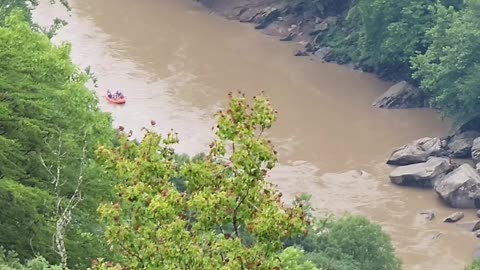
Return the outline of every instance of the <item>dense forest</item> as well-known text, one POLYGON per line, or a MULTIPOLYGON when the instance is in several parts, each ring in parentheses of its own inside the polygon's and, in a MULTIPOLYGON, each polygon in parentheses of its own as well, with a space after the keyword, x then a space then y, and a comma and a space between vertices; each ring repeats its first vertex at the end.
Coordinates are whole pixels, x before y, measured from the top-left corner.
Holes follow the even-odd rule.
POLYGON ((342 63, 354 63, 364 70, 374 72, 384 78, 396 80, 404 79, 417 85, 431 97, 431 106, 440 109, 448 116, 459 122, 478 116, 480 73, 479 65, 480 61, 479 50, 480 0, 474 0, 404 0, 400 1, 388 0, 359 0, 347 1, 307 0, 311 4, 329 7, 333 12, 342 13, 342 19, 339 24, 322 33, 318 40, 321 45, 330 47, 334 50, 329 59, 342 63))
MULTIPOLYGON (((378 226, 361 217, 346 216, 318 219, 313 216, 307 195, 300 196, 290 205, 283 201, 281 193, 267 183, 265 176, 276 164, 276 153, 265 133, 275 122, 276 114, 267 98, 261 95, 250 102, 241 95, 231 95, 228 107, 217 115, 216 137, 207 153, 192 157, 176 154, 172 147, 179 142, 175 133, 161 135, 147 129, 141 142, 133 140, 127 134, 113 129, 110 116, 100 111, 95 93, 86 86, 91 77, 71 62, 69 44, 53 45, 50 39, 63 22, 56 20, 50 28, 39 27, 31 21, 31 12, 38 2, 11 0, 0 2, 0 190, 0 269, 289 269, 370 270, 393 270, 402 268, 389 238, 378 226)), ((437 79, 439 70, 447 76, 458 75, 458 64, 449 61, 474 59, 474 41, 458 43, 447 39, 445 33, 460 35, 474 34, 475 12, 472 2, 449 8, 439 3, 424 5, 433 16, 424 23, 432 26, 423 34, 422 41, 409 41, 425 44, 424 53, 412 53, 406 46, 388 47, 397 58, 378 55, 379 50, 366 48, 374 43, 383 48, 383 39, 377 38, 375 43, 367 33, 388 34, 367 28, 369 18, 381 17, 394 23, 396 13, 384 17, 371 12, 366 15, 363 2, 358 2, 357 16, 365 17, 363 24, 354 26, 362 51, 344 49, 355 43, 345 42, 352 39, 335 39, 339 44, 336 55, 377 68, 394 68, 407 58, 410 64, 406 72, 418 80, 424 88, 438 94, 438 105, 444 106, 446 91, 437 79), (450 43, 468 52, 459 59, 446 59, 442 48, 450 43), (442 42, 434 40, 435 35, 446 39, 442 42), (445 93, 434 92, 437 86, 445 93)), ((477 67, 473 61, 463 63, 463 72, 477 67)), ((381 6, 388 1, 375 1, 377 12, 389 12, 381 6)), ((330 33, 334 37, 353 29, 347 27, 330 33)), ((475 81, 472 72, 463 83, 468 86, 475 81)), ((454 81, 440 76, 444 85, 454 81)))

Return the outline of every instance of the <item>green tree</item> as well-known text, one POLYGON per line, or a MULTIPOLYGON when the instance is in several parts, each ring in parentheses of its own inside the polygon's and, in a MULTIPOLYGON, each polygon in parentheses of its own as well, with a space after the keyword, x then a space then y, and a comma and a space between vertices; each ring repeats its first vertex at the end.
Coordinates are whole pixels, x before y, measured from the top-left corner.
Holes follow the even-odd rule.
POLYGON ((435 21, 434 14, 431 7, 435 5, 435 1, 425 0, 406 0, 402 1, 384 0, 358 0, 349 13, 350 24, 358 24, 359 38, 358 42, 361 53, 358 60, 369 66, 373 67, 377 72, 402 74, 404 76, 410 76, 410 66, 409 62, 410 58, 418 52, 424 52, 428 45, 426 37, 426 31, 432 27, 435 21))
POLYGON ((431 93, 434 104, 456 119, 462 119, 478 114, 478 107, 480 103, 480 91, 478 87, 480 83, 480 61, 480 44, 479 40, 480 36, 480 0, 466 0, 464 9, 458 11, 438 5, 436 6, 437 20, 435 26, 427 32, 431 44, 425 54, 420 54, 412 59, 413 68, 415 69, 414 78, 420 80, 422 88, 431 93))
POLYGON ((0 25, 4 26, 5 19, 15 10, 22 10, 25 15, 25 19, 30 23, 32 23, 32 14, 31 14, 34 8, 38 6, 38 0, 4 0, 0 1, 0 25))
POLYGON ((102 227, 98 224, 96 210, 99 202, 109 198, 113 190, 112 179, 98 179, 99 167, 94 160, 94 149, 100 144, 109 144, 114 137, 110 116, 99 111, 96 96, 84 86, 89 77, 79 70, 70 60, 70 47, 67 43, 59 46, 52 45, 48 37, 33 30, 21 11, 17 10, 7 17, 4 26, 0 27, 0 99, 0 184, 0 215, 0 229, 1 245, 8 249, 17 251, 20 258, 26 259, 35 257, 34 252, 38 252, 50 261, 58 262, 59 258, 54 254, 51 240, 54 233, 59 210, 65 209, 68 199, 75 195, 79 177, 79 169, 82 169, 82 194, 86 194, 72 214, 70 226, 66 231, 66 248, 73 254, 70 265, 83 264, 85 267, 89 260, 102 255, 102 245, 95 234, 102 233, 102 227), (55 190, 49 169, 58 169, 60 174, 61 190, 55 190), (11 230, 19 224, 26 224, 25 231, 11 230), (87 146, 85 158, 81 158, 83 152, 83 146, 87 146), (27 200, 31 200, 29 207, 25 205, 27 200), (12 219, 11 213, 18 213, 12 219), (54 205, 60 202, 60 207, 54 205))
POLYGON ((5 251, 3 247, 0 247, 0 269, 3 270, 62 270, 62 267, 55 265, 50 265, 45 259, 41 257, 37 257, 28 261, 24 264, 22 264, 16 253, 11 251, 5 251))
POLYGON ((262 96, 255 97, 251 107, 241 95, 231 99, 227 110, 218 114, 217 138, 210 146, 210 151, 206 158, 178 166, 172 146, 177 140, 175 133, 163 137, 149 130, 140 144, 129 141, 124 135, 120 139, 120 147, 113 149, 102 147, 97 151, 108 171, 114 173, 120 182, 117 186, 117 200, 100 206, 99 211, 107 227, 106 236, 108 244, 121 254, 123 264, 134 269, 246 269, 271 269, 282 264, 276 257, 282 248, 282 239, 306 231, 306 219, 301 207, 286 208, 281 201, 281 195, 264 178, 277 161, 271 143, 264 136, 264 131, 271 127, 276 117, 267 99, 262 96), (172 177, 185 180, 186 191, 179 191, 172 182, 172 177))
POLYGON ((330 218, 313 222, 309 229, 310 231, 306 237, 301 237, 287 241, 286 246, 299 246, 305 250, 305 259, 309 260, 315 264, 319 269, 340 270, 399 270, 401 265, 399 260, 395 255, 389 236, 383 232, 380 226, 370 223, 366 218, 360 217, 347 216, 340 218, 330 218))
MULTIPOLYGON (((32 11, 38 6, 39 2, 38 0, 2 0, 0 3, 0 26, 4 26, 5 20, 14 10, 19 10, 23 12, 26 21, 36 30, 45 34, 51 39, 61 27, 67 24, 67 22, 63 20, 57 18, 53 19, 53 24, 46 27, 42 27, 32 22, 32 11)), ((50 4, 54 4, 59 1, 67 10, 71 10, 68 0, 49 0, 50 4)))
POLYGON ((300 249, 291 247, 288 247, 280 253, 279 258, 281 262, 281 269, 286 270, 317 270, 317 267, 310 261, 305 258, 304 251, 300 249))

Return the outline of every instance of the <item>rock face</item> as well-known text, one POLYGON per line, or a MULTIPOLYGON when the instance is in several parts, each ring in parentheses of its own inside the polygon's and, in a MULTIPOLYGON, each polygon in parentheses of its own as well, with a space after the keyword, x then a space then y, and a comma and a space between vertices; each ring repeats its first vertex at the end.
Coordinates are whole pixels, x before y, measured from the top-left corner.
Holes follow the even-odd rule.
POLYGON ((443 176, 451 170, 452 166, 449 159, 446 158, 430 157, 427 162, 398 167, 390 173, 390 178, 391 182, 400 185, 407 185, 431 187, 436 179, 443 176))
POLYGON ((478 162, 479 160, 480 162, 480 137, 477 137, 477 138, 473 140, 471 152, 471 155, 474 160, 478 162))
POLYGON ((372 105, 379 108, 395 109, 416 108, 427 107, 428 103, 427 96, 420 90, 414 87, 405 81, 402 81, 389 88, 386 92, 376 99, 372 105))
POLYGON ((473 131, 468 131, 470 132, 466 132, 459 134, 455 135, 451 138, 450 139, 447 145, 448 151, 450 152, 452 157, 459 158, 468 158, 472 157, 472 149, 474 138, 475 140, 478 136, 479 138, 480 133, 473 131))
POLYGON ((435 181, 434 188, 438 195, 450 206, 456 208, 480 208, 480 175, 468 164, 464 164, 459 167, 442 178, 435 181))
POLYGON ((387 164, 400 166, 413 164, 418 163, 426 162, 428 157, 432 155, 435 156, 441 156, 443 152, 442 142, 439 138, 435 138, 425 137, 412 142, 412 143, 404 145, 394 151, 391 155, 387 162, 387 164))

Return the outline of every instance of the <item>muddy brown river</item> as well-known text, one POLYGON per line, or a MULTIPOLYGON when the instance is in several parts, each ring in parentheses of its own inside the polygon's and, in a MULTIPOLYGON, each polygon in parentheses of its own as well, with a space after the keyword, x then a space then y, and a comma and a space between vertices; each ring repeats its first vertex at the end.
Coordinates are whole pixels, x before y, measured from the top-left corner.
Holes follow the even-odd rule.
MULTIPOLYGON (((442 120, 439 115, 429 110, 382 110, 371 107, 372 101, 390 86, 372 76, 333 64, 325 64, 307 57, 293 57, 292 52, 301 45, 280 42, 275 38, 254 31, 252 26, 225 19, 210 13, 192 0, 72 0, 73 11, 68 15, 63 8, 43 5, 36 11, 36 20, 44 25, 54 17, 64 18, 70 22, 55 38, 55 42, 66 41, 73 43, 72 58, 82 67, 91 66, 99 80, 97 92, 100 98, 107 89, 124 91, 128 99, 126 106, 114 106, 100 99, 102 109, 112 113, 116 125, 122 125, 137 132, 153 118, 157 121, 158 131, 163 132, 173 129, 179 132, 181 141, 177 151, 192 154, 205 150, 212 137, 213 113, 226 103, 228 91, 241 90, 252 96, 264 90, 279 113, 279 121, 269 134, 275 143, 279 154, 280 163, 271 174, 271 179, 290 198, 301 192, 312 193, 312 201, 318 215, 351 213, 366 216, 378 223, 391 235, 398 254, 407 270, 460 270, 470 262, 477 239, 451 224, 443 224, 440 219, 454 211, 442 205, 433 191, 399 187, 389 183, 388 174, 391 170, 384 162, 395 147, 420 137, 445 135, 450 125, 442 120), (438 217, 428 222, 418 216, 419 211, 434 209, 438 217)), ((467 211, 465 220, 474 220, 474 211, 467 211)))

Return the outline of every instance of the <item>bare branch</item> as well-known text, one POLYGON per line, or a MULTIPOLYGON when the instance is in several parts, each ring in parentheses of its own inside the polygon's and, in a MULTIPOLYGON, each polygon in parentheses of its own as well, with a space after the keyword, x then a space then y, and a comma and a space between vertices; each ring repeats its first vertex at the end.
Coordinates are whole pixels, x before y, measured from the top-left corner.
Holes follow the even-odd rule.
POLYGON ((60 255, 62 268, 67 268, 68 257, 65 246, 65 236, 66 230, 72 219, 72 212, 82 200, 81 189, 84 176, 84 169, 86 165, 87 157, 87 132, 85 131, 83 139, 83 145, 81 157, 80 156, 79 172, 74 192, 69 198, 65 198, 62 194, 61 188, 69 179, 62 179, 62 165, 63 161, 68 155, 68 153, 63 151, 63 140, 61 131, 59 133, 57 149, 53 153, 56 157, 55 166, 48 166, 41 155, 40 158, 42 165, 51 177, 52 179, 53 190, 56 201, 55 209, 56 221, 56 229, 52 239, 53 248, 58 255, 60 255))

